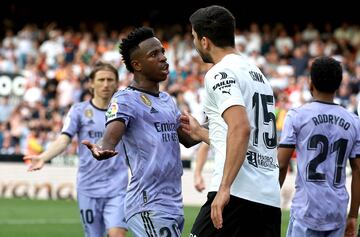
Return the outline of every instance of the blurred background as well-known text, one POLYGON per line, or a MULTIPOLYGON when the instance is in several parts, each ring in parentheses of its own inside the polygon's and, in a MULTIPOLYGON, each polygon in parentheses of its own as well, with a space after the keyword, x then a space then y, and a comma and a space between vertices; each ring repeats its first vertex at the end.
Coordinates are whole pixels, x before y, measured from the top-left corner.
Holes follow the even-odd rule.
MULTIPOLYGON (((188 18, 197 8, 217 4, 227 7, 237 18, 236 47, 258 65, 273 86, 276 98, 276 115, 279 138, 284 116, 288 110, 308 102, 312 98, 308 89, 309 65, 315 57, 323 55, 332 56, 341 61, 344 70, 342 83, 335 102, 357 114, 357 105, 360 100, 360 19, 354 2, 346 1, 331 3, 308 1, 194 1, 184 0, 164 2, 149 1, 78 3, 67 1, 56 1, 45 3, 0 2, 0 207, 0 236, 59 236, 83 236, 75 202, 75 182, 77 161, 76 150, 78 143, 76 139, 64 154, 56 158, 41 171, 29 173, 22 159, 24 155, 41 153, 59 133, 63 124, 63 118, 73 103, 89 99, 88 78, 92 65, 99 60, 110 62, 118 68, 120 79, 120 88, 125 88, 131 83, 132 75, 127 72, 118 51, 118 43, 135 26, 147 25, 154 28, 156 35, 163 43, 170 66, 169 78, 161 86, 161 90, 166 91, 173 96, 181 110, 189 110, 200 122, 205 120, 202 110, 203 77, 211 65, 204 64, 194 49, 188 18), (36 199, 58 200, 44 203, 36 199)), ((182 146, 182 156, 184 167, 183 186, 188 228, 185 225, 184 237, 188 232, 198 208, 206 198, 206 190, 200 193, 195 190, 193 182, 193 172, 198 154, 198 147, 187 149, 182 146)), ((282 206, 285 210, 289 207, 293 190, 296 153, 283 192, 282 206)), ((211 150, 206 153, 208 160, 204 171, 205 183, 209 183, 212 164, 211 150)), ((288 225, 285 218, 284 229, 288 225)))

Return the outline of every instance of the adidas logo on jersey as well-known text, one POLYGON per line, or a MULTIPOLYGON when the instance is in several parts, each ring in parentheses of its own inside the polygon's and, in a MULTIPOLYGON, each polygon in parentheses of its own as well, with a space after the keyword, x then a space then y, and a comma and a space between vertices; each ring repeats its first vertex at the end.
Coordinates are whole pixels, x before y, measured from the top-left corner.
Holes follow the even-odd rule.
POLYGON ((158 113, 158 111, 153 107, 151 107, 150 113, 158 113))

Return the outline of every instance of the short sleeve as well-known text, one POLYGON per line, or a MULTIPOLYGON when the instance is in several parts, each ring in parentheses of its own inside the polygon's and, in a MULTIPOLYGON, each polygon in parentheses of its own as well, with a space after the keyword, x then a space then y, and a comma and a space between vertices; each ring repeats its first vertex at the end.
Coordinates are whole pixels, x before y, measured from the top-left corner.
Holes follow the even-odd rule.
POLYGON ((119 121, 119 120, 124 122, 127 127, 129 123, 130 123, 132 119, 136 118, 136 109, 134 105, 132 100, 132 96, 130 94, 123 92, 124 93, 119 93, 114 95, 108 107, 106 114, 106 125, 113 121, 119 121))
POLYGON ((289 110, 286 116, 283 127, 279 144, 280 147, 285 147, 290 146, 292 147, 296 145, 297 132, 296 131, 295 122, 296 114, 295 110, 289 110))
POLYGON ((356 124, 355 128, 357 132, 356 133, 356 141, 355 141, 352 149, 350 154, 350 158, 360 158, 360 132, 357 131, 360 131, 360 119, 356 118, 354 124, 356 124))
POLYGON ((61 133, 69 136, 72 138, 79 130, 79 112, 83 110, 78 109, 78 105, 73 105, 70 109, 66 116, 64 120, 63 127, 61 133))
MULTIPOLYGON (((238 105, 245 106, 243 95, 241 91, 239 83, 240 79, 236 77, 234 73, 228 69, 220 69, 222 70, 215 71, 208 75, 206 80, 208 93, 213 96, 213 100, 221 115, 228 108, 234 105, 238 105)), ((240 73, 238 76, 239 77, 243 76, 240 73)))

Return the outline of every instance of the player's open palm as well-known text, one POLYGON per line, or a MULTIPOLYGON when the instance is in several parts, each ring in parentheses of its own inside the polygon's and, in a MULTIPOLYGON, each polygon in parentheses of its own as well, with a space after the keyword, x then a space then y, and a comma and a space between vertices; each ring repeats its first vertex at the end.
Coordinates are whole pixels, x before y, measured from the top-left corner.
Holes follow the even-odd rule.
POLYGON ((230 190, 228 189, 224 189, 220 188, 215 197, 211 205, 211 218, 215 228, 218 229, 222 228, 223 226, 223 222, 222 213, 225 206, 229 203, 230 197, 230 190))
POLYGON ((28 166, 28 171, 36 171, 42 169, 42 166, 43 168, 45 162, 44 161, 39 155, 28 155, 24 157, 23 160, 30 163, 29 168, 28 166))
POLYGON ((113 150, 104 150, 99 146, 96 144, 94 144, 87 140, 83 140, 81 143, 87 146, 87 147, 91 152, 94 158, 98 160, 103 160, 108 159, 118 154, 119 153, 113 150))

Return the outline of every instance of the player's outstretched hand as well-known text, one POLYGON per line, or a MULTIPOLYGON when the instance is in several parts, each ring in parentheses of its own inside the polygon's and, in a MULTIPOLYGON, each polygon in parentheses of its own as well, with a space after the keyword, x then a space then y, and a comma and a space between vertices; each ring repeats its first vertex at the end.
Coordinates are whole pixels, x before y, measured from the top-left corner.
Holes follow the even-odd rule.
POLYGON ((39 155, 26 155, 28 156, 24 156, 23 159, 25 162, 29 163, 28 171, 36 171, 42 169, 42 166, 43 168, 45 162, 44 161, 39 155))
POLYGON ((105 160, 110 158, 118 154, 119 153, 113 150, 104 150, 99 146, 95 144, 94 144, 87 140, 83 140, 81 143, 87 146, 87 147, 91 152, 94 158, 98 160, 105 160))

